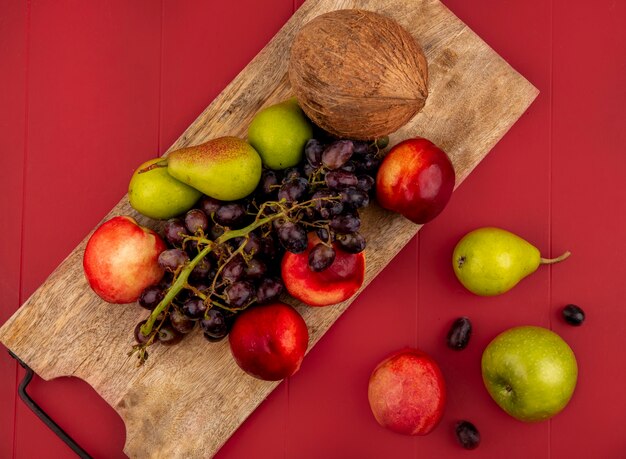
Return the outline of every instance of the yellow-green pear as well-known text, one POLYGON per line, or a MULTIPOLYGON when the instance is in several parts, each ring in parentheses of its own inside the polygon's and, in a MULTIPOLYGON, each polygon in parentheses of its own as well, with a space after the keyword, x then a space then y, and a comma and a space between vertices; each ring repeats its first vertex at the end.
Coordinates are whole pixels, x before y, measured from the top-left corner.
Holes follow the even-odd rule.
POLYGON ((156 219, 168 219, 187 211, 196 203, 201 196, 201 192, 181 182, 170 175, 165 167, 159 167, 159 163, 163 163, 163 158, 155 158, 140 165, 134 173, 129 184, 128 195, 131 206, 143 215, 156 219))
POLYGON ((459 241, 454 250, 452 263, 455 274, 461 283, 470 291, 481 296, 493 296, 501 294, 513 288, 519 281, 536 271, 541 264, 550 264, 565 260, 571 252, 566 252, 558 258, 550 259, 542 258, 538 249, 522 238, 508 231, 499 228, 485 227, 470 232, 459 241))
POLYGON ((256 114, 249 126, 248 133, 248 141, 257 150, 266 166, 271 169, 277 170, 295 166, 302 160, 306 143, 313 135, 312 126, 294 97, 278 104, 267 107, 256 114))
POLYGON ((255 190, 260 180, 262 169, 261 159, 255 149, 242 139, 235 137, 221 137, 199 145, 184 148, 171 152, 167 157, 167 169, 170 175, 209 196, 216 199, 226 201, 232 201, 244 198, 255 190))

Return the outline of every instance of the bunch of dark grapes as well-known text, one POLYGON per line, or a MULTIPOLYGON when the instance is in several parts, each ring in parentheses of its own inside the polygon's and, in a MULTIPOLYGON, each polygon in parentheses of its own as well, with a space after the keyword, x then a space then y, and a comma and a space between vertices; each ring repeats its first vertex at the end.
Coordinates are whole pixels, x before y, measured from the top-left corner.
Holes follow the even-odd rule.
POLYGON ((385 138, 375 142, 370 142, 347 140, 333 140, 326 142, 316 139, 309 140, 305 148, 305 162, 300 166, 288 169, 280 176, 274 171, 266 171, 262 177, 261 188, 267 199, 285 200, 289 202, 311 201, 313 205, 302 212, 297 222, 277 222, 277 235, 284 248, 294 253, 304 252, 307 246, 307 232, 314 231, 321 242, 315 245, 309 254, 309 266, 311 270, 319 272, 329 268, 335 257, 334 242, 347 253, 359 253, 365 249, 366 241, 359 231, 361 226, 359 210, 368 206, 374 194, 375 176, 389 139, 385 138))
POLYGON ((300 165, 282 171, 264 170, 257 191, 243 201, 223 202, 204 196, 196 207, 182 216, 166 222, 162 231, 169 248, 160 254, 158 262, 167 273, 161 282, 144 290, 139 300, 141 306, 151 311, 150 317, 136 326, 134 351, 139 351, 140 363, 147 358, 146 348, 155 342, 173 345, 199 326, 208 341, 218 341, 226 337, 238 313, 254 304, 267 303, 277 299, 284 289, 280 274, 280 262, 285 251, 302 254, 308 247, 308 233, 315 231, 319 240, 309 253, 309 268, 317 272, 327 269, 335 259, 335 245, 349 253, 359 253, 365 249, 366 240, 359 232, 361 225, 359 211, 368 205, 374 193, 375 175, 389 139, 384 138, 374 142, 310 139, 305 148, 305 160, 300 165))

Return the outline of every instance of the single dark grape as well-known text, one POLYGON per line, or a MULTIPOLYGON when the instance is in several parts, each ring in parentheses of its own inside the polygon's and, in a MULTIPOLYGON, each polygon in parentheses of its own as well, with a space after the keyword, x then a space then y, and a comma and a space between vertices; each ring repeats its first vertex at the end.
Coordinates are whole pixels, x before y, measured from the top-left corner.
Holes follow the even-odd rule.
POLYGON ((206 216, 210 217, 213 214, 224 204, 220 201, 215 199, 208 196, 203 196, 199 203, 199 207, 202 209, 206 216))
POLYGON ((221 274, 222 278, 230 282, 234 282, 239 280, 243 277, 245 273, 245 269, 246 265, 244 259, 239 255, 235 255, 224 267, 221 274))
POLYGON ((280 200, 284 199, 288 202, 294 202, 300 200, 304 195, 308 187, 308 181, 303 178, 297 177, 284 183, 280 188, 278 194, 278 199, 280 200))
POLYGON ((358 232, 353 233, 337 235, 336 240, 341 249, 346 252, 354 254, 362 252, 366 246, 366 241, 364 237, 358 232))
POLYGON ((224 290, 227 300, 227 304, 235 308, 240 308, 248 304, 255 294, 255 289, 252 283, 247 281, 239 281, 233 283, 224 290))
POLYGON ((226 243, 233 251, 238 249, 245 239, 242 235, 241 237, 237 237, 229 240, 226 243))
POLYGON ((472 326, 468 317, 460 317, 454 321, 447 335, 447 344, 449 348, 456 350, 461 350, 466 348, 470 339, 472 331, 472 326))
POLYGON ((314 207, 322 219, 328 219, 343 212, 343 205, 340 200, 340 196, 334 192, 329 190, 320 190, 313 194, 312 199, 314 202, 314 207))
POLYGON ((304 252, 306 250, 308 241, 306 232, 303 227, 292 222, 285 222, 278 230, 278 238, 285 249, 292 253, 296 254, 304 252))
MULTIPOLYGON (((194 285, 195 289, 202 293, 206 295, 208 295, 211 289, 211 288, 208 284, 202 283, 194 283, 194 285)), ((214 271, 214 269, 210 270, 213 271, 214 271)))
POLYGON ((219 238, 225 231, 225 230, 222 226, 218 225, 213 225, 209 230, 208 235, 210 239, 214 241, 215 240, 219 238))
POLYGON ((354 146, 352 140, 339 140, 331 143, 322 153, 322 163, 329 169, 337 169, 344 165, 351 157, 354 150, 354 146))
POLYGON ((179 292, 175 297, 176 302, 182 304, 186 302, 192 295, 191 296, 191 291, 188 289, 182 288, 179 292))
POLYGON ((231 202, 223 205, 218 209, 214 216, 215 221, 219 224, 223 226, 230 227, 236 227, 244 221, 246 214, 246 210, 244 206, 240 203, 235 202, 231 202))
POLYGON ((331 229, 339 233, 352 233, 357 232, 360 228, 361 222, 359 217, 354 214, 351 213, 347 214, 335 216, 330 220, 329 225, 331 229))
POLYGON ((324 146, 319 140, 315 139, 311 139, 306 142, 305 148, 305 156, 308 163, 312 166, 316 168, 320 166, 322 162, 322 154, 324 150, 324 146))
POLYGON ((307 162, 303 167, 303 172, 304 176, 308 178, 312 176, 317 170, 318 169, 314 166, 313 166, 307 162))
POLYGON ((186 301, 182 306, 181 310, 183 314, 191 319, 199 319, 204 316, 206 309, 206 305, 202 299, 196 297, 192 297, 186 301))
POLYGON ((353 173, 342 170, 333 170, 335 171, 330 171, 325 174, 325 181, 328 187, 328 188, 336 190, 356 186, 358 183, 358 179, 353 173))
POLYGON ((368 153, 369 149, 369 145, 368 142, 364 141, 353 141, 354 149, 354 154, 357 155, 362 155, 368 153))
POLYGON ((327 228, 316 228, 316 233, 318 237, 322 242, 329 243, 333 241, 334 239, 334 233, 330 232, 327 228))
POLYGON ((245 276, 250 279, 254 280, 262 278, 266 274, 268 269, 266 264, 261 260, 257 258, 252 258, 248 263, 245 269, 245 276))
POLYGON ((198 209, 191 209, 186 213, 185 218, 185 224, 188 231, 192 234, 194 234, 201 230, 204 232, 208 229, 208 219, 206 214, 202 210, 198 209))
POLYGON ((216 339, 220 339, 228 334, 228 328, 225 317, 223 312, 214 308, 207 311, 205 318, 200 321, 200 325, 207 338, 210 337, 216 339))
POLYGON ((175 218, 169 220, 165 223, 164 230, 165 237, 168 242, 173 246, 179 247, 182 245, 184 236, 189 235, 189 233, 184 223, 179 219, 175 218))
POLYGON ((206 257, 201 260, 198 263, 194 268, 190 274, 190 278, 194 280, 201 280, 207 277, 209 272, 211 271, 212 266, 210 261, 206 257))
POLYGON ((134 335, 135 341, 139 344, 144 344, 148 341, 150 337, 144 335, 141 331, 141 327, 148 321, 144 320, 137 324, 134 330, 134 335))
POLYGON ((326 219, 343 214, 345 207, 340 200, 334 200, 329 202, 327 207, 320 212, 321 216, 326 219))
POLYGON ((315 272, 320 272, 325 270, 330 267, 335 259, 336 254, 334 249, 330 246, 326 245, 322 243, 318 243, 313 247, 309 253, 308 260, 308 265, 311 270, 315 272))
POLYGON ((299 167, 291 167, 284 170, 284 173, 282 181, 283 184, 301 177, 301 171, 297 168, 299 167))
POLYGON ((347 208, 355 209, 369 206, 370 199, 368 193, 364 191, 350 187, 352 188, 347 188, 341 191, 341 201, 347 208))
POLYGON ((280 279, 276 278, 264 278, 260 283, 256 291, 256 296, 258 303, 267 303, 277 299, 282 292, 284 287, 280 279))
POLYGON ((314 202, 315 208, 319 210, 319 208, 323 207, 327 202, 329 198, 337 195, 333 192, 327 189, 322 189, 315 192, 311 197, 314 202))
POLYGON ((196 321, 190 318, 180 311, 178 309, 174 308, 169 314, 170 323, 173 329, 179 333, 183 334, 187 334, 191 332, 195 327, 196 321))
POLYGON ((317 219, 317 213, 314 208, 310 207, 307 207, 303 209, 303 217, 305 221, 311 222, 315 222, 317 219))
POLYGON ((260 186, 262 192, 266 195, 271 195, 277 190, 279 181, 278 177, 275 171, 269 170, 264 170, 261 177, 260 186))
POLYGON ((272 221, 272 225, 275 230, 278 231, 278 229, 288 222, 290 221, 285 218, 281 217, 280 218, 276 218, 276 219, 272 221))
POLYGON ((347 172, 353 173, 357 170, 357 166, 356 162, 350 160, 344 164, 339 170, 347 172))
POLYGON ((164 290, 161 286, 157 285, 152 285, 143 290, 138 300, 138 304, 144 308, 149 310, 153 310, 160 302, 164 298, 165 294, 164 290))
MULTIPOLYGON (((251 255, 261 252, 261 238, 257 234, 253 233, 249 233, 248 237, 243 250, 246 254, 251 255)), ((246 239, 242 238, 242 242, 246 239)), ((240 241, 238 245, 242 243, 240 241)))
POLYGON ((267 236, 261 239, 260 251, 259 254, 267 260, 271 260, 275 258, 277 253, 275 244, 274 240, 271 236, 267 236))
POLYGON ((157 333, 157 338, 159 342, 165 345, 172 345, 176 344, 182 340, 183 335, 174 329, 170 323, 164 323, 159 329, 157 333))
POLYGON ((164 275, 160 281, 159 280, 158 286, 160 286, 164 290, 169 288, 173 282, 174 276, 172 272, 166 271, 164 275))
POLYGON ((190 259, 195 257, 198 253, 199 252, 198 247, 198 242, 194 240, 189 240, 184 243, 184 248, 190 259))
POLYGON ((358 178, 357 188, 363 191, 368 192, 373 189, 373 188, 375 184, 375 180, 372 176, 368 175, 359 175, 358 178))
POLYGON ((478 447, 480 443, 480 434, 476 427, 472 423, 464 420, 457 423, 455 429, 456 436, 459 442, 464 449, 472 450, 478 447))
POLYGON ((158 263, 160 267, 171 272, 176 271, 179 267, 183 265, 189 261, 189 256, 184 250, 180 249, 169 249, 160 253, 158 259, 158 263))
POLYGON ((359 164, 359 170, 366 172, 373 172, 377 169, 380 164, 380 159, 373 153, 367 153, 363 158, 359 164))
POLYGON ((563 308, 562 313, 564 320, 569 324, 574 326, 578 326, 582 325, 585 320, 585 313, 582 308, 573 304, 569 304, 563 308))
POLYGON ((213 281, 213 280, 217 274, 217 268, 213 267, 207 274, 206 279, 208 281, 213 281))

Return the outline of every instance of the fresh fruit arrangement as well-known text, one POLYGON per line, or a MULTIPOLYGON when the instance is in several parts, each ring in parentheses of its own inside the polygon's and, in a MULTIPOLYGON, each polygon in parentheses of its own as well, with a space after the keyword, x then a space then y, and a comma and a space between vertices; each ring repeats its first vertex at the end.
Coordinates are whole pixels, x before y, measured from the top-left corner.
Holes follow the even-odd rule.
MULTIPOLYGON (((352 296, 361 287, 364 277, 366 240, 359 232, 361 224, 359 210, 367 207, 373 195, 376 172, 384 153, 382 146, 386 140, 368 142, 332 139, 326 135, 301 142, 302 132, 313 131, 290 129, 291 136, 299 137, 293 146, 276 154, 282 159, 277 164, 296 164, 282 170, 264 169, 254 184, 255 191, 236 201, 223 201, 206 194, 182 216, 166 220, 163 231, 166 245, 155 262, 163 276, 145 289, 139 298, 139 305, 152 312, 135 330, 136 344, 134 349, 142 363, 147 356, 147 348, 154 343, 175 344, 198 327, 209 341, 220 341, 239 321, 238 314, 256 305, 255 310, 272 309, 286 286, 291 295, 310 305, 318 306, 335 304, 352 296), (287 158, 285 151, 290 151, 293 158, 287 158)), ((177 177, 195 186, 203 182, 203 192, 226 196, 221 186, 212 189, 212 170, 221 157, 230 157, 229 148, 237 155, 257 151, 244 140, 223 137, 199 146, 175 151, 159 163, 155 163, 135 174, 154 174, 156 168, 167 168, 168 174, 174 163, 177 177)), ((236 360, 244 370, 261 378, 284 378, 290 374, 248 369, 246 358, 238 358, 234 343, 242 340, 230 340, 236 360)), ((272 129, 273 124, 260 124, 256 135, 265 139, 266 158, 276 152, 274 140, 283 140, 262 132, 272 129)), ((244 171, 256 169, 256 161, 234 161, 239 184, 246 181, 244 171)), ((279 116, 292 116, 297 107, 292 100, 278 104, 279 116)), ((223 176, 234 166, 219 164, 220 184, 233 179, 223 176)), ((265 123, 273 107, 259 113, 265 123)), ((300 114, 297 122, 306 127, 310 123, 300 114)))
MULTIPOLYGON (((362 231, 361 214, 375 199, 381 207, 398 213, 417 224, 425 224, 441 214, 455 188, 455 170, 446 152, 424 137, 403 138, 389 149, 389 136, 423 108, 428 94, 428 66, 422 50, 411 34, 385 16, 361 10, 341 10, 319 16, 304 27, 293 42, 288 76, 296 96, 260 110, 249 125, 247 139, 227 136, 170 152, 165 158, 150 159, 139 166, 130 180, 128 195, 131 206, 146 217, 161 221, 161 234, 137 224, 130 216, 115 217, 101 225, 88 241, 83 260, 85 275, 94 292, 109 303, 136 303, 149 312, 135 327, 133 352, 143 364, 153 344, 173 345, 198 329, 210 343, 227 339, 234 360, 248 375, 273 382, 293 375, 300 368, 310 340, 307 325, 296 309, 285 302, 289 296, 311 307, 325 307, 343 302, 359 292, 365 280, 367 241, 362 231)), ((573 351, 557 334, 540 327, 515 327, 497 336, 482 353, 482 376, 487 391, 504 411, 523 422, 550 419, 567 405, 575 389, 578 369, 573 351)), ((426 435, 440 423, 445 410, 446 388, 443 373, 432 358, 418 349, 402 349, 381 362, 371 373, 367 395, 374 418, 381 426, 405 435, 426 435)), ((465 288, 481 297, 504 294, 543 264, 559 263, 571 254, 545 260, 531 243, 503 229, 488 227, 469 232, 455 246, 451 269, 465 288)), ((453 321, 446 337, 447 347, 458 352, 469 346, 474 326, 467 316, 453 321)), ((477 448, 482 439, 476 425, 463 419, 454 428, 459 444, 466 449, 477 448)), ((569 304, 562 311, 563 320, 578 327, 586 318, 582 308, 569 304)))
MULTIPOLYGON (((302 328, 303 321, 288 328, 275 339, 284 340, 291 331, 303 345, 295 355, 265 354, 240 330, 259 331, 259 327, 245 327, 245 321, 272 319, 284 291, 309 306, 328 306, 347 300, 359 290, 364 282, 366 238, 361 234, 360 211, 368 206, 379 188, 378 200, 403 203, 395 209, 422 223, 435 217, 449 200, 454 184, 454 170, 446 154, 424 138, 410 139, 393 148, 382 179, 379 172, 389 141, 387 136, 368 141, 333 137, 310 122, 293 98, 261 110, 249 125, 249 142, 233 137, 217 138, 200 145, 173 151, 165 158, 146 161, 134 172, 129 188, 130 205, 148 217, 165 219, 162 236, 132 223, 139 235, 148 234, 155 243, 148 247, 115 248, 106 245, 107 241, 127 237, 112 219, 101 226, 90 241, 85 256, 85 272, 91 286, 103 299, 113 302, 136 302, 151 313, 135 327, 133 351, 143 364, 152 344, 174 345, 198 327, 209 342, 222 341, 232 329, 237 332, 229 339, 233 356, 243 370, 262 379, 283 379, 299 369, 309 335, 292 328, 302 328), (115 269, 104 272, 98 267, 108 260, 115 269), (135 256, 133 271, 125 254, 135 256), (102 233, 112 235, 98 245, 102 233), (252 345, 256 359, 245 348, 252 345), (129 277, 131 286, 119 281, 129 277)), ((272 342, 270 326, 256 341, 272 342)), ((132 219, 117 217, 128 226, 132 219)))

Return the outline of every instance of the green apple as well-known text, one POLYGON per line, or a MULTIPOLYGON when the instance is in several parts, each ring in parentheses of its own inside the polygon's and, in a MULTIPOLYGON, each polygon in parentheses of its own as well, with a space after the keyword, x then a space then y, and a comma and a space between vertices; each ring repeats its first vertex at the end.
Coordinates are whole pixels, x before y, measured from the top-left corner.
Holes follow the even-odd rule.
POLYGON ((311 124, 298 104, 296 98, 292 98, 283 102, 267 107, 256 114, 249 126, 248 133, 248 142, 257 150, 267 168, 277 170, 295 166, 302 160, 306 143, 313 135, 313 129, 311 124))
POLYGON ((164 158, 155 158, 140 165, 134 173, 129 184, 128 195, 131 206, 140 213, 153 219, 168 219, 187 211, 198 201, 203 193, 176 179, 169 174, 166 167, 158 167, 158 163, 162 162, 164 158))
POLYGON ((557 334, 545 328, 533 326, 518 326, 505 331, 492 340, 483 352, 482 359, 482 376, 486 389, 497 404, 510 415, 519 420, 527 422, 539 421, 551 418, 565 408, 571 398, 576 386, 578 371, 575 355, 567 343, 557 334))

